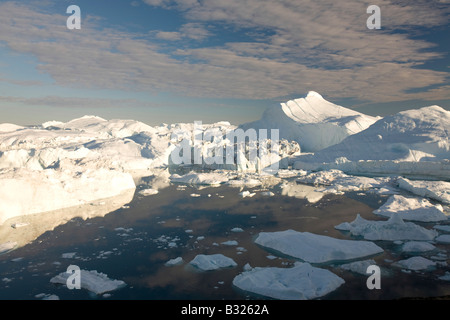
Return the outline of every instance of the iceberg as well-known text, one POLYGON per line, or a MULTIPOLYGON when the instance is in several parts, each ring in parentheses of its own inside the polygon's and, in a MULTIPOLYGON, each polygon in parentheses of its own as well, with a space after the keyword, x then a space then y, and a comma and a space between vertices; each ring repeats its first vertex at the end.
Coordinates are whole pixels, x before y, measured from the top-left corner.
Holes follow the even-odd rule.
POLYGON ((260 232, 254 243, 261 245, 261 246, 310 263, 326 263, 340 261, 352 260, 379 254, 384 250, 372 242, 367 241, 349 240, 343 240, 307 232, 299 232, 292 230, 278 232, 260 232))
POLYGON ((403 189, 417 195, 430 198, 446 204, 450 204, 450 182, 442 181, 433 181, 415 180, 411 180, 404 178, 398 179, 398 184, 399 188, 403 189))
POLYGON ((436 205, 431 204, 427 199, 421 198, 407 198, 400 195, 392 195, 383 206, 373 212, 375 214, 389 218, 394 213, 399 214, 403 220, 426 222, 432 222, 445 221, 449 218, 443 213, 443 208, 440 204, 436 205))
POLYGON ((237 263, 232 259, 221 254, 215 254, 209 255, 199 254, 189 263, 199 269, 203 271, 208 271, 215 270, 223 268, 228 268, 237 266, 237 263))
MULTIPOLYGON (((80 270, 80 280, 81 288, 85 289, 94 293, 98 295, 108 292, 120 289, 126 286, 126 283, 120 280, 114 280, 109 278, 106 274, 95 271, 80 270)), ((66 285, 68 279, 71 274, 66 272, 64 272, 50 279, 50 282, 56 284, 61 284, 66 285)))
POLYGON ((253 129, 278 129, 280 139, 298 142, 303 152, 314 152, 335 144, 340 142, 350 135, 357 133, 367 128, 379 119, 332 103, 326 100, 317 92, 311 91, 303 98, 288 101, 277 106, 272 107, 266 110, 260 120, 244 124, 240 127, 244 130, 253 129))
POLYGON ((323 170, 338 169, 350 174, 392 174, 417 177, 423 176, 444 179, 450 179, 450 144, 447 132, 450 127, 450 112, 438 106, 432 106, 414 110, 403 111, 397 114, 380 119, 364 130, 349 136, 341 142, 311 154, 304 154, 297 157, 294 161, 294 168, 306 170, 323 170))
POLYGON ((282 300, 308 300, 322 297, 334 291, 346 282, 330 271, 325 269, 314 267, 307 263, 301 263, 297 262, 294 267, 288 268, 266 267, 268 268, 257 267, 240 274, 233 279, 233 285, 242 290, 270 298, 282 300))
POLYGON ((388 241, 407 240, 429 241, 434 240, 438 233, 434 230, 429 230, 412 222, 404 222, 400 215, 401 214, 393 213, 388 221, 372 221, 364 219, 358 214, 356 218, 353 222, 345 222, 335 226, 335 229, 343 231, 347 231, 354 236, 361 236, 367 240, 384 240, 388 241))
POLYGON ((401 248, 402 252, 415 253, 425 252, 433 250, 437 248, 432 244, 428 242, 416 241, 409 241, 405 243, 404 243, 401 248))
POLYGON ((197 185, 204 185, 217 186, 223 184, 229 180, 230 178, 229 174, 224 172, 215 172, 199 173, 192 171, 190 173, 183 175, 174 174, 169 178, 172 182, 188 184, 197 185))

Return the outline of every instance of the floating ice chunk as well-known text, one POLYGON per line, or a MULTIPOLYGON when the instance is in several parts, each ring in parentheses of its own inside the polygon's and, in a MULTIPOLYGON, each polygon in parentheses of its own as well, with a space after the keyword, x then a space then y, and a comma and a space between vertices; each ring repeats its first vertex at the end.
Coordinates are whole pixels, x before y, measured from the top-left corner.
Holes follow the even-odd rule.
POLYGON ((399 214, 393 213, 388 221, 370 221, 363 218, 358 214, 356 219, 352 222, 345 222, 335 226, 335 229, 343 231, 348 231, 355 236, 361 236, 367 240, 385 240, 389 241, 404 240, 409 240, 428 241, 432 240, 437 236, 437 232, 434 230, 430 230, 415 224, 412 222, 404 222, 399 214))
POLYGON ((367 272, 367 268, 372 265, 376 265, 376 263, 373 259, 369 259, 369 260, 358 261, 350 263, 340 265, 339 267, 342 269, 364 275, 368 275, 367 272))
POLYGON ((214 254, 210 255, 198 254, 190 263, 190 264, 201 270, 205 271, 216 270, 221 268, 225 268, 234 267, 238 264, 232 259, 225 256, 221 254, 214 254))
POLYGON ((425 270, 430 268, 436 266, 436 263, 428 259, 421 257, 411 257, 411 258, 404 260, 397 261, 397 262, 392 265, 405 269, 417 271, 421 270, 425 270))
POLYGON ((405 252, 422 252, 431 251, 437 248, 432 244, 427 242, 415 241, 410 241, 405 243, 402 246, 402 251, 405 252))
POLYGON ((76 252, 71 252, 67 253, 63 253, 62 255, 62 258, 67 259, 72 259, 76 256, 76 252))
POLYGON ((309 200, 307 201, 311 203, 315 203, 321 200, 324 195, 324 193, 317 191, 317 189, 311 186, 301 184, 293 183, 283 183, 282 187, 282 192, 281 194, 286 196, 309 200))
POLYGON ((450 281, 450 272, 447 271, 443 276, 439 277, 440 280, 449 281, 450 281))
POLYGON ((261 195, 264 196, 271 197, 275 195, 273 192, 269 191, 265 191, 261 192, 261 195))
POLYGON ((231 232, 240 233, 238 232, 243 232, 244 230, 243 229, 238 227, 235 227, 231 229, 231 232))
POLYGON ((387 217, 390 217, 394 213, 399 214, 403 220, 407 220, 425 222, 434 222, 447 220, 449 218, 444 214, 442 205, 432 205, 427 199, 421 198, 409 198, 399 195, 392 195, 382 207, 374 211, 375 214, 387 217))
POLYGON ((226 173, 215 171, 214 172, 202 173, 191 172, 185 175, 181 176, 177 174, 172 175, 170 178, 172 182, 183 183, 187 184, 200 185, 221 185, 229 180, 229 175, 226 173))
POLYGON ((450 205, 450 182, 440 181, 411 180, 404 178, 399 178, 398 183, 399 187, 410 192, 423 197, 427 197, 450 205))
POLYGON ((435 242, 446 244, 450 244, 450 235, 449 235, 445 234, 447 235, 442 235, 438 236, 435 240, 437 241, 435 242))
POLYGON ((249 191, 242 191, 244 192, 240 192, 239 195, 243 198, 249 197, 253 197, 256 193, 252 193, 249 191))
POLYGON ((220 243, 223 245, 230 246, 237 246, 238 244, 239 243, 235 240, 230 240, 226 241, 220 243))
POLYGON ((271 249, 301 260, 312 263, 325 263, 333 261, 340 261, 351 260, 374 255, 383 252, 383 249, 371 242, 367 241, 347 240, 343 240, 307 232, 299 232, 292 230, 277 232, 261 232, 256 239, 255 243, 267 248, 271 249))
POLYGON ((202 196, 199 194, 193 193, 189 195, 192 197, 198 197, 202 196))
POLYGON ((182 257, 179 257, 172 259, 166 262, 165 265, 166 266, 173 266, 180 265, 184 263, 184 261, 182 257))
POLYGON ((233 281, 233 285, 243 290, 267 297, 283 300, 307 300, 321 297, 335 290, 346 282, 330 271, 312 266, 308 263, 296 263, 294 267, 290 268, 278 268, 274 267, 264 268, 257 267, 244 272, 235 277, 233 281))
POLYGON ((41 293, 41 294, 34 295, 36 296, 34 297, 42 300, 59 300, 59 297, 57 295, 41 293))
POLYGON ((437 225, 433 227, 435 228, 434 229, 444 232, 449 232, 450 234, 450 225, 437 225))
MULTIPOLYGON (((120 289, 126 286, 126 283, 120 280, 113 280, 109 278, 106 274, 100 273, 94 270, 92 271, 80 270, 80 276, 81 288, 85 289, 99 295, 108 292, 120 289)), ((50 283, 61 284, 66 285, 68 277, 72 274, 64 272, 50 279, 50 283)))
POLYGON ((155 189, 146 189, 139 191, 139 194, 145 196, 154 195, 159 193, 159 191, 155 189))

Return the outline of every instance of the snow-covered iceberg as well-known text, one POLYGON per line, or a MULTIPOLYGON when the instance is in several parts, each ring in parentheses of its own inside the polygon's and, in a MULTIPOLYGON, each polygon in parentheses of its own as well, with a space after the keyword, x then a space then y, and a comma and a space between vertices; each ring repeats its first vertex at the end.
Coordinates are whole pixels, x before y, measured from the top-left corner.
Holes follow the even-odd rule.
POLYGON ((281 300, 307 300, 319 298, 334 291, 346 282, 344 280, 328 270, 311 266, 309 263, 303 263, 297 262, 293 268, 282 268, 270 267, 264 268, 258 267, 245 271, 234 278, 233 285, 245 291, 251 292, 255 294, 281 300))
POLYGON ((450 126, 450 112, 438 106, 431 106, 418 109, 404 111, 397 114, 380 119, 365 130, 349 136, 341 142, 312 154, 298 156, 294 164, 294 168, 308 170, 321 170, 338 169, 351 174, 394 174, 399 175, 437 177, 445 179, 450 178, 450 144, 448 133, 450 126))
POLYGON ((298 142, 303 152, 313 152, 322 149, 340 142, 349 136, 367 128, 379 119, 332 103, 326 100, 318 92, 310 91, 306 97, 288 101, 277 106, 272 107, 266 110, 260 120, 253 122, 247 123, 241 126, 244 130, 251 129, 278 129, 280 138, 298 142))
POLYGON ((277 232, 261 232, 255 240, 255 243, 270 249, 292 257, 297 258, 310 263, 325 263, 337 261, 343 261, 357 259, 382 253, 384 250, 372 242, 368 241, 347 240, 337 239, 332 237, 314 234, 307 232, 300 232, 292 230, 277 232))
POLYGON ((367 240, 384 240, 388 241, 407 240, 430 241, 435 239, 438 234, 436 230, 430 230, 420 226, 412 222, 404 222, 400 215, 401 214, 393 213, 388 221, 372 221, 364 219, 358 214, 355 220, 351 222, 345 222, 335 226, 335 229, 343 231, 347 231, 354 236, 361 236, 367 240))

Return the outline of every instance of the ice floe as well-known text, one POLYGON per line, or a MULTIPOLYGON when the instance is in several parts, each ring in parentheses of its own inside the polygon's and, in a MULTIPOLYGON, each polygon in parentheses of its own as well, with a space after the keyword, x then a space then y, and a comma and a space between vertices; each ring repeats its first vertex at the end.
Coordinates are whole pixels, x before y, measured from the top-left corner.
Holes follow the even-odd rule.
POLYGON ((282 300, 308 300, 322 297, 334 291, 346 282, 344 280, 328 270, 311 266, 309 263, 303 263, 297 262, 292 268, 262 267, 258 267, 245 271, 237 276, 233 280, 233 285, 245 291, 262 296, 282 300))
POLYGON ((339 261, 353 260, 378 254, 383 252, 383 249, 378 246, 374 243, 369 241, 347 240, 337 239, 332 237, 314 234, 307 232, 300 232, 291 230, 276 232, 261 232, 255 240, 255 243, 264 247, 289 256, 300 259, 306 262, 313 263, 325 263, 339 261))
MULTIPOLYGON (((106 274, 95 271, 80 270, 80 282, 81 288, 92 292, 98 295, 123 288, 126 286, 126 282, 119 280, 110 279, 106 274)), ((50 282, 56 284, 61 284, 66 285, 68 279, 71 275, 71 273, 64 272, 50 279, 50 282)))
POLYGON ((392 264, 394 265, 394 266, 410 270, 417 271, 428 270, 432 267, 436 267, 436 262, 430 260, 423 257, 417 256, 416 257, 412 257, 408 259, 398 261, 392 264))
POLYGON ((216 269, 235 267, 237 266, 237 263, 232 259, 221 254, 210 254, 212 255, 198 254, 192 261, 188 262, 195 267, 201 270, 205 271, 218 270, 216 269))

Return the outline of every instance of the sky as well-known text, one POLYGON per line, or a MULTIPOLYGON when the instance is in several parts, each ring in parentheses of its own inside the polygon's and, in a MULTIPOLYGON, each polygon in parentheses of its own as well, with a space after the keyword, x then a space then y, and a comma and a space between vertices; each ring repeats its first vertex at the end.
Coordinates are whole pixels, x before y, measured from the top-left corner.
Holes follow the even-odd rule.
POLYGON ((85 115, 95 115, 108 119, 132 119, 153 124, 201 121, 207 123, 225 120, 237 125, 259 119, 266 108, 291 99, 303 97, 310 91, 316 91, 329 101, 367 114, 384 116, 408 109, 438 105, 450 111, 450 62, 450 0, 352 0, 346 1, 324 0, 53 0, 0 1, 0 123, 14 123, 20 125, 39 124, 49 120, 67 121, 85 115), (71 4, 80 7, 80 29, 69 29, 66 22, 72 18, 67 9, 71 4), (380 29, 369 29, 367 22, 375 16, 366 10, 371 4, 380 7, 380 29))

